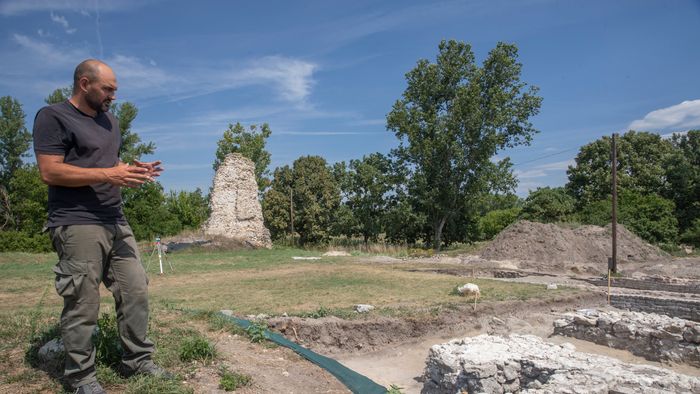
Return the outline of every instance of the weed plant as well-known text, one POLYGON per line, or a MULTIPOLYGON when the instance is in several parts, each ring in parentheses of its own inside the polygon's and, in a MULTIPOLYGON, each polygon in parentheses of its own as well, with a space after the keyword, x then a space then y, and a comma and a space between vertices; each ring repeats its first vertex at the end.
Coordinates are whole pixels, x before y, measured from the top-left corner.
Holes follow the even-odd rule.
POLYGON ((205 363, 213 360, 216 356, 216 351, 215 346, 211 344, 208 340, 199 335, 194 335, 191 337, 187 338, 181 343, 179 357, 182 362, 200 361, 205 363))
POLYGON ((227 366, 221 366, 219 372, 220 380, 219 387, 225 391, 234 391, 244 386, 249 386, 252 382, 252 377, 249 375, 243 374, 228 370, 227 366))

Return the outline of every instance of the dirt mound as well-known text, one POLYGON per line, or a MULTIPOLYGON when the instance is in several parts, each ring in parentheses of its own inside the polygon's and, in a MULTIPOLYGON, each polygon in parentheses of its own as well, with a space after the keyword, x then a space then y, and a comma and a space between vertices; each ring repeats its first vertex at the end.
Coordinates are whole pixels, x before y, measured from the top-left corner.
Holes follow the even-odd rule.
MULTIPOLYGON (((606 270, 608 260, 611 256, 611 231, 610 226, 605 227, 593 226, 581 226, 577 228, 567 228, 556 225, 526 221, 520 221, 510 226, 503 231, 486 247, 482 250, 481 257, 490 260, 511 260, 528 261, 553 264, 552 269, 560 268, 564 269, 593 264, 597 270, 606 270)), ((666 253, 644 241, 621 225, 618 225, 618 237, 617 241, 618 257, 619 262, 634 262, 665 261, 670 258, 666 253)))

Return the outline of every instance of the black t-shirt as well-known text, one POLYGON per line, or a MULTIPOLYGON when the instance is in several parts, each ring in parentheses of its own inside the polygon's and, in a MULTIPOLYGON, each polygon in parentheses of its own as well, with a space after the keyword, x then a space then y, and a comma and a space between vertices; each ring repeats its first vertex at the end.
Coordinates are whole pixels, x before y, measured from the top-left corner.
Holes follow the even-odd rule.
MULTIPOLYGON (((35 153, 64 156, 64 163, 85 168, 106 168, 115 166, 119 161, 119 151, 121 143, 121 135, 116 118, 110 113, 99 113, 95 118, 80 111, 69 102, 69 101, 44 107, 36 115, 33 129, 34 149, 35 153)), ((98 183, 80 187, 49 186, 48 203, 48 227, 77 224, 126 224, 122 209, 122 201, 119 187, 108 183, 98 183)))

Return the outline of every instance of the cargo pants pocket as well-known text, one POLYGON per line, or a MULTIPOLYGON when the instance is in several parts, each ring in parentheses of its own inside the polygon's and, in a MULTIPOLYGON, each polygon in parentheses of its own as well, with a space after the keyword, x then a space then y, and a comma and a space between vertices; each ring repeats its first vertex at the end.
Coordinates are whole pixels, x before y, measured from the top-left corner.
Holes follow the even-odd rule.
POLYGON ((55 282, 55 287, 58 294, 59 295, 65 298, 79 298, 81 288, 87 276, 87 261, 63 260, 53 267, 53 271, 56 275, 55 282))

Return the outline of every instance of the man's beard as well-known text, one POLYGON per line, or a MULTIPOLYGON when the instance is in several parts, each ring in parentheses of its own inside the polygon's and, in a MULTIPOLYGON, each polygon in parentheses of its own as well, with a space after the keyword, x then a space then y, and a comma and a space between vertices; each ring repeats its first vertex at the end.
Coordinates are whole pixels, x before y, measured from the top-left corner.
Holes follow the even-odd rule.
POLYGON ((88 93, 85 97, 87 105, 99 114, 100 113, 107 112, 110 108, 111 100, 105 100, 101 101, 99 98, 94 95, 88 93))

